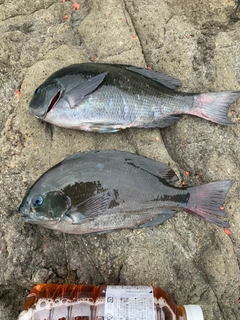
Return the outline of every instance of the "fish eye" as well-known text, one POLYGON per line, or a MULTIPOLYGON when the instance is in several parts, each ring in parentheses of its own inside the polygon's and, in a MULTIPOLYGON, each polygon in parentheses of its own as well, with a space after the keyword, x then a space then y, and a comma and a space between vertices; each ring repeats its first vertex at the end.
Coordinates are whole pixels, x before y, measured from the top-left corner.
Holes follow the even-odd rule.
POLYGON ((39 93, 40 89, 40 87, 39 87, 35 90, 34 94, 37 95, 39 93))
POLYGON ((38 207, 42 205, 43 201, 43 197, 40 195, 36 195, 38 196, 34 196, 31 201, 31 202, 34 207, 38 207))

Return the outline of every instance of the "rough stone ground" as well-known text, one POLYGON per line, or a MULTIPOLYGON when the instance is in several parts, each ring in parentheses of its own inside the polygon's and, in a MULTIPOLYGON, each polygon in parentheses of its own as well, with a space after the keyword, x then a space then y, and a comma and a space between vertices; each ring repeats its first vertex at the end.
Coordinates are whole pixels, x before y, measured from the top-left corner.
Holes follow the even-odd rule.
POLYGON ((240 152, 240 99, 232 105, 229 116, 236 124, 230 127, 223 127, 195 117, 185 116, 172 127, 162 130, 126 130, 122 133, 112 134, 95 134, 57 128, 51 132, 49 126, 35 119, 28 111, 28 103, 36 87, 52 72, 66 65, 88 61, 124 63, 162 70, 181 80, 185 91, 240 90, 240 2, 235 0, 203 0, 199 1, 183 0, 99 0, 77 1, 81 6, 79 10, 74 10, 72 1, 50 0, 35 1, 17 0, 0 0, 0 128, 1 132, 0 193, 0 319, 16 319, 27 291, 35 284, 41 282, 58 282, 159 285, 169 293, 178 304, 196 303, 201 305, 206 319, 230 320, 239 319, 240 249, 240 202, 239 198, 240 186, 239 156, 240 152), (228 236, 222 229, 184 213, 179 213, 171 220, 158 227, 132 231, 126 230, 98 236, 93 235, 85 236, 66 235, 23 223, 17 213, 17 209, 27 188, 48 168, 73 152, 109 148, 132 151, 170 164, 187 186, 222 179, 235 179, 226 201, 225 206, 232 233, 228 236), (15 92, 20 89, 20 100, 15 92))

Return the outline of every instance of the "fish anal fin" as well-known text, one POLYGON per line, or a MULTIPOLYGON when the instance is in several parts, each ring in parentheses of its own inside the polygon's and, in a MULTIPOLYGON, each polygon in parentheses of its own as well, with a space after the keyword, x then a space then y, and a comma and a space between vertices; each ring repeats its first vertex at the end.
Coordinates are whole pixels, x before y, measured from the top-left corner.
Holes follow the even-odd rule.
POLYGON ((66 214, 69 218, 71 218, 73 224, 80 224, 87 220, 92 220, 103 214, 107 209, 108 208, 110 203, 114 198, 114 191, 110 189, 108 190, 100 193, 89 198, 76 206, 72 207, 66 214))
POLYGON ((172 125, 176 122, 181 119, 181 115, 169 115, 171 116, 166 116, 164 117, 151 122, 151 123, 138 126, 135 127, 153 128, 160 127, 158 128, 163 128, 168 127, 172 125))
POLYGON ((134 229, 149 227, 152 227, 157 226, 163 223, 167 220, 171 218, 175 215, 176 211, 172 210, 165 210, 167 211, 162 211, 157 215, 150 220, 133 228, 134 229))

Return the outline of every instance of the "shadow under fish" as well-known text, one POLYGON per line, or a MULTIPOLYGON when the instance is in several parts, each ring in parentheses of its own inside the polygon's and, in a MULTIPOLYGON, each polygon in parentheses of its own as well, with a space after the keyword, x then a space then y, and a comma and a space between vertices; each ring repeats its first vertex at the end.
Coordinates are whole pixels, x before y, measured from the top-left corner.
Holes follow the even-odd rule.
POLYGON ((129 229, 157 226, 173 216, 180 209, 219 226, 229 228, 229 223, 219 218, 225 216, 223 205, 225 197, 233 181, 229 180, 221 181, 185 188, 181 188, 171 185, 177 178, 173 170, 164 164, 132 153, 121 151, 101 150, 73 154, 47 171, 34 183, 26 194, 18 210, 24 221, 67 233, 79 234, 102 233, 124 228, 131 228, 129 229))
POLYGON ((181 114, 188 114, 200 117, 222 125, 230 125, 234 123, 227 118, 228 106, 236 99, 240 97, 240 91, 228 91, 209 93, 186 93, 175 90, 182 82, 164 73, 132 66, 116 64, 83 63, 68 66, 55 72, 36 89, 29 106, 30 112, 38 118, 58 126, 73 129, 78 129, 103 133, 108 132, 115 132, 125 128, 136 127, 141 128, 168 127, 181 118, 181 114))

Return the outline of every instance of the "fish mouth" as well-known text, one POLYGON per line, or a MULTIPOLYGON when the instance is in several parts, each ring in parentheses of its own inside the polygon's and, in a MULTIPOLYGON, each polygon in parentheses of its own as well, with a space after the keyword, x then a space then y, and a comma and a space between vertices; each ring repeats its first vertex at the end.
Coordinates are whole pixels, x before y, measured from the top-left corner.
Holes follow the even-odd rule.
POLYGON ((20 213, 21 215, 22 220, 25 222, 33 224, 42 224, 45 219, 37 219, 33 217, 32 217, 28 214, 24 213, 20 213))
POLYGON ((18 209, 18 213, 20 214, 22 219, 25 221, 34 220, 34 219, 35 218, 31 217, 31 214, 29 208, 28 208, 21 206, 18 209))
POLYGON ((61 96, 61 92, 63 91, 59 90, 56 94, 51 101, 51 103, 50 103, 48 108, 44 116, 46 116, 47 113, 49 113, 59 100, 60 96, 61 96))
POLYGON ((31 217, 28 213, 24 212, 23 211, 20 207, 18 211, 18 212, 21 216, 21 217, 24 221, 33 220, 33 218, 31 218, 31 217))
POLYGON ((29 215, 28 214, 19 212, 23 221, 26 222, 31 222, 31 223, 36 220, 29 215))
POLYGON ((25 222, 30 222, 34 221, 34 219, 28 216, 22 216, 22 220, 25 222))

